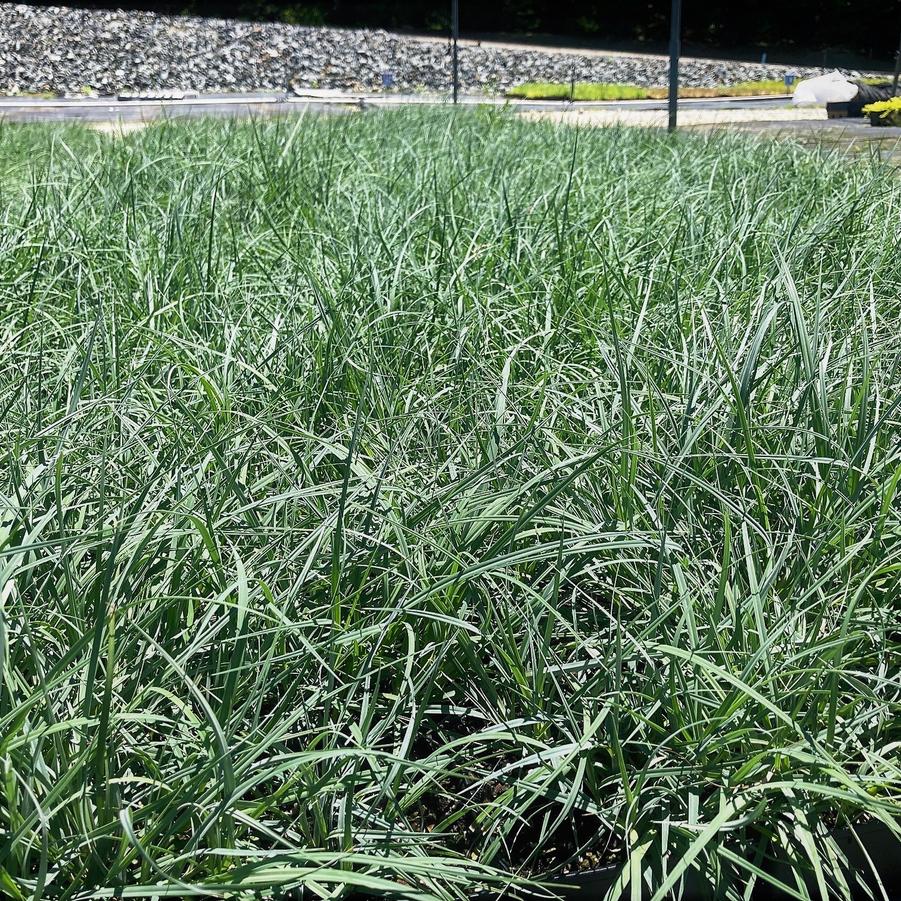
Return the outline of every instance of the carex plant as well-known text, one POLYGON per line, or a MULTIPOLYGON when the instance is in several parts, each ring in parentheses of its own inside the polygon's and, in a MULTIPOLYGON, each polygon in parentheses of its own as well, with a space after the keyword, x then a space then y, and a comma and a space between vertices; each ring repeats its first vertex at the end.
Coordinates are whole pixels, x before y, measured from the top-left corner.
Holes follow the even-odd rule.
POLYGON ((590 866, 617 866, 624 890, 661 900, 695 872, 718 898, 746 898, 756 885, 781 885, 799 898, 854 895, 834 830, 875 822, 899 833, 899 566, 901 562, 901 368, 897 176, 883 164, 734 136, 668 136, 650 131, 568 129, 497 113, 415 112, 250 122, 161 123, 122 137, 63 127, 4 126, 0 132, 0 412, 3 438, 0 468, 0 893, 17 900, 116 897, 344 897, 361 893, 444 899, 590 866))

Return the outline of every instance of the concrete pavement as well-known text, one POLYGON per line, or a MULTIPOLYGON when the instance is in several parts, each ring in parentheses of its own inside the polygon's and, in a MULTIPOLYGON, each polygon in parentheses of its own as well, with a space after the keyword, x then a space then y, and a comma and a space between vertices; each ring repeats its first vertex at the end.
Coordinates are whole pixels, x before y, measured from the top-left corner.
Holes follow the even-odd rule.
MULTIPOLYGON (((449 98, 443 95, 364 94, 311 90, 300 93, 264 92, 241 94, 215 94, 158 99, 0 97, 0 122, 79 122, 112 134, 121 135, 162 118, 237 117, 264 117, 311 112, 330 114, 345 114, 360 110, 409 106, 449 106, 449 98)), ((870 148, 889 160, 901 159, 901 128, 872 128, 866 120, 828 120, 823 108, 793 108, 787 95, 764 97, 681 99, 679 103, 679 125, 684 128, 725 128, 774 137, 786 136, 811 144, 827 144, 856 152, 870 148)), ((635 100, 631 101, 577 102, 508 100, 502 97, 463 96, 460 104, 467 107, 476 105, 505 106, 525 116, 588 126, 628 125, 646 127, 663 127, 667 122, 666 101, 635 100)))
MULTIPOLYGON (((164 99, 148 98, 129 99, 76 97, 63 98, 13 97, 0 98, 0 120, 23 122, 28 121, 63 121, 108 122, 150 121, 162 117, 236 116, 240 117, 277 115, 301 111, 338 112, 369 108, 394 108, 404 106, 449 106, 449 98, 441 95, 375 93, 367 94, 309 90, 297 94, 268 92, 241 94, 215 94, 164 99)), ((666 102, 649 100, 580 102, 572 104, 559 101, 531 101, 474 95, 461 97, 462 106, 505 106, 517 111, 567 116, 588 111, 615 113, 616 121, 629 121, 633 118, 640 125, 649 117, 633 116, 638 113, 666 110, 666 102)), ((768 118, 770 111, 781 110, 779 118, 786 117, 787 96, 775 95, 767 97, 684 99, 679 102, 680 115, 688 115, 703 110, 723 112, 730 110, 743 111, 739 119, 746 120, 748 111, 768 118)))

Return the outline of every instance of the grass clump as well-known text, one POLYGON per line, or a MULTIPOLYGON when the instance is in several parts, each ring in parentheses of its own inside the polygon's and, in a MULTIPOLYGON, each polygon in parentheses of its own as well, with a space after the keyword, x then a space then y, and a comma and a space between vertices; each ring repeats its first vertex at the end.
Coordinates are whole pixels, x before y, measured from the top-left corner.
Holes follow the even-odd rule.
MULTIPOLYGON (((573 85, 569 83, 528 83, 508 89, 506 95, 512 98, 535 100, 561 100, 594 101, 650 99, 664 99, 668 94, 667 87, 645 87, 621 84, 577 82, 573 85)), ((710 87, 693 87, 683 86, 679 88, 679 96, 687 98, 710 98, 736 96, 748 96, 790 93, 783 80, 772 80, 750 81, 729 85, 721 85, 710 87)))
POLYGON ((7 897, 63 901, 116 896, 345 896, 360 891, 445 899, 506 878, 608 863, 661 899, 691 871, 730 900, 773 878, 847 897, 864 873, 844 874, 833 827, 873 820, 897 830, 899 793, 898 571, 901 566, 899 276, 895 229, 901 193, 886 169, 732 137, 674 136, 639 130, 571 130, 481 110, 459 115, 416 111, 366 116, 156 125, 116 140, 76 129, 5 126, 0 133, 5 178, 0 216, 0 394, 5 440, 0 479, 0 882, 7 897), (775 857, 789 861, 789 876, 766 875, 775 857))

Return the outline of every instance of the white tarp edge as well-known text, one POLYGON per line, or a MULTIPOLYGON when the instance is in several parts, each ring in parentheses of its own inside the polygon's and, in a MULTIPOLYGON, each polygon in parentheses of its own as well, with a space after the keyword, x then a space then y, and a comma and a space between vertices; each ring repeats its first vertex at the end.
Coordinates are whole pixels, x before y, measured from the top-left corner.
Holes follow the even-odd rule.
POLYGON ((852 99, 858 92, 858 87, 849 81, 837 71, 833 71, 824 75, 799 81, 796 86, 793 95, 793 104, 798 105, 821 105, 833 102, 846 102, 852 99))

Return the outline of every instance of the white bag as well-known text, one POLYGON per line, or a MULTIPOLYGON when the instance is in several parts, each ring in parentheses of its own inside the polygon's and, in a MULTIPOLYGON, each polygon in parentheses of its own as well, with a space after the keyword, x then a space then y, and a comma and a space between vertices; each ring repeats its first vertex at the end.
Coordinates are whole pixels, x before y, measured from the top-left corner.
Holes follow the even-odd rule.
POLYGON ((833 102, 846 102, 852 99, 858 92, 858 87, 850 82, 836 70, 824 75, 799 81, 793 93, 793 105, 821 105, 833 102))

